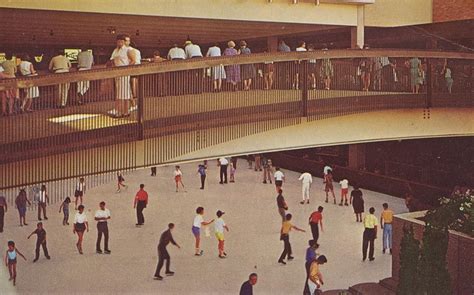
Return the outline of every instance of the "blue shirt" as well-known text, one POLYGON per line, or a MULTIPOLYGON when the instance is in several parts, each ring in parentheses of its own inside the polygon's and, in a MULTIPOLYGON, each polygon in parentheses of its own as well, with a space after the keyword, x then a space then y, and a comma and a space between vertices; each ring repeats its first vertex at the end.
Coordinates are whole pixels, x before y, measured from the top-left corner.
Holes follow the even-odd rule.
POLYGON ((201 176, 205 176, 206 175, 206 171, 205 166, 201 165, 199 165, 198 172, 201 176))
POLYGON ((290 52, 291 50, 289 46, 283 43, 279 45, 278 46, 278 51, 281 52, 290 52))
POLYGON ((316 259, 316 254, 315 250, 311 247, 309 247, 306 252, 306 262, 311 262, 316 259))

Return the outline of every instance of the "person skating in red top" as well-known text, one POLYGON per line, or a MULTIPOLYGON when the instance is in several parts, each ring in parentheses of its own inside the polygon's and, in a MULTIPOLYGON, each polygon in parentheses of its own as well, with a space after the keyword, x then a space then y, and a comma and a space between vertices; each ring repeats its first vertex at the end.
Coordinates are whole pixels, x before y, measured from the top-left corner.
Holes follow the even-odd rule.
POLYGON ((322 224, 323 215, 322 217, 323 207, 319 206, 317 211, 315 211, 310 215, 309 220, 309 225, 310 225, 313 238, 314 241, 317 242, 319 237, 319 226, 321 227, 321 231, 325 231, 323 229, 323 222, 322 224))
POLYGON ((148 201, 148 194, 144 189, 144 184, 140 184, 140 189, 137 193, 134 200, 134 208, 136 208, 137 220, 137 226, 143 225, 145 220, 144 221, 143 209, 147 207, 148 201))

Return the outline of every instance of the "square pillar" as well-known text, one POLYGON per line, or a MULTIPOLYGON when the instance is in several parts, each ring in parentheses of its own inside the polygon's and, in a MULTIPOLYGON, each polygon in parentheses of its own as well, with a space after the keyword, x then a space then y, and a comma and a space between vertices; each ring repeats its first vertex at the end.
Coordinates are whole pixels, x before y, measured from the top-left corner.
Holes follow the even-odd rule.
POLYGON ((353 145, 349 145, 348 164, 349 168, 354 169, 360 170, 364 170, 366 166, 366 148, 365 144, 351 144, 353 145))
POLYGON ((268 52, 277 52, 278 44, 278 37, 274 36, 269 36, 271 37, 267 37, 267 46, 268 52))
POLYGON ((365 6, 360 4, 357 8, 357 26, 351 28, 351 48, 355 49, 356 48, 363 48, 363 47, 365 43, 365 35, 364 37, 365 29, 365 6))

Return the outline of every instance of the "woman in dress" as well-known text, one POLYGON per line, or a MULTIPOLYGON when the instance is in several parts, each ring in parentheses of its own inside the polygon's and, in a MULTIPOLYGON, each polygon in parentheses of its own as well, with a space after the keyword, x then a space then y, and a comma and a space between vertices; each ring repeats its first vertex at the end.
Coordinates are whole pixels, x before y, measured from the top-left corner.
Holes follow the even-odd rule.
MULTIPOLYGON (((227 82, 232 84, 233 86, 233 90, 236 91, 238 90, 237 82, 238 84, 241 80, 240 73, 240 65, 228 65, 230 66, 225 66, 226 75, 227 79, 227 82)), ((228 45, 228 48, 226 48, 223 54, 225 56, 230 56, 239 55, 238 51, 234 48, 235 46, 235 42, 233 41, 229 41, 227 45, 228 45)))
POLYGON ((19 212, 20 224, 20 226, 27 225, 28 225, 26 222, 26 218, 27 204, 31 205, 31 203, 28 198, 26 192, 24 188, 22 188, 19 193, 15 200, 15 203, 19 212))
POLYGON ((410 69, 410 78, 412 93, 418 94, 420 85, 419 83, 422 71, 421 62, 417 57, 414 57, 407 61, 407 65, 410 69))
POLYGON ((354 189, 351 193, 350 202, 350 204, 352 204, 356 218, 356 222, 362 222, 362 214, 364 211, 364 204, 363 195, 361 191, 356 184, 355 186, 354 184, 354 189))
POLYGON ((334 192, 332 170, 328 170, 326 174, 324 176, 324 182, 325 186, 326 198, 325 202, 328 203, 328 198, 329 192, 331 192, 333 197, 333 201, 335 205, 336 204, 336 200, 334 192))
MULTIPOLYGON (((39 89, 36 85, 35 87, 31 87, 26 89, 25 88, 26 94, 22 103, 21 108, 22 112, 32 112, 31 106, 32 108, 33 99, 35 99, 39 97, 39 89)), ((35 70, 33 65, 30 61, 30 55, 26 54, 22 56, 21 61, 19 65, 19 69, 22 75, 25 76, 37 76, 37 72, 35 70)))
MULTIPOLYGON (((241 66, 241 70, 242 80, 244 80, 244 90, 246 91, 250 90, 251 82, 252 84, 252 79, 255 79, 256 74, 256 70, 253 64, 245 64, 241 66)), ((241 41, 240 43, 240 47, 239 54, 248 55, 246 54, 251 54, 251 50, 247 47, 247 45, 246 41, 241 41)))
POLYGON ((78 235, 78 241, 76 244, 78 250, 80 254, 83 254, 82 249, 82 244, 84 231, 89 231, 88 223, 86 213, 84 212, 84 208, 86 208, 82 205, 78 205, 78 212, 76 212, 74 220, 73 229, 73 233, 78 235))
MULTIPOLYGON (((213 90, 216 92, 221 91, 222 85, 222 79, 226 79, 226 75, 224 67, 222 64, 219 65, 212 68, 212 72, 213 86, 214 86, 213 90)), ((207 52, 206 57, 220 57, 221 55, 221 49, 219 48, 217 43, 215 43, 214 46, 210 47, 207 52)))
MULTIPOLYGON (((330 90, 331 80, 334 74, 334 71, 332 63, 330 59, 328 58, 324 58, 326 59, 322 59, 322 61, 320 71, 320 75, 321 79, 323 79, 325 86, 325 90, 330 90)), ((326 51, 328 50, 328 49, 326 45, 325 45, 323 49, 321 50, 326 51)))

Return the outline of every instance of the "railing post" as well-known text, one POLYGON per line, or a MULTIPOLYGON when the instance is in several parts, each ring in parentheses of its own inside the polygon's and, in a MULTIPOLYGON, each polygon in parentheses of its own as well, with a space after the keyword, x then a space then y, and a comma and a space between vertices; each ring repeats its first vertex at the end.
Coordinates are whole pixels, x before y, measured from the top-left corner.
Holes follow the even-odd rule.
POLYGON ((426 79, 427 91, 426 104, 426 108, 431 108, 432 106, 432 94, 433 90, 432 79, 432 70, 431 63, 429 58, 427 58, 426 67, 427 67, 426 72, 426 79))
POLYGON ((143 140, 144 138, 144 83, 144 75, 140 75, 139 77, 138 75, 138 84, 137 103, 138 107, 137 112, 137 122, 139 134, 138 135, 138 140, 143 140))
POLYGON ((299 76, 299 80, 301 83, 302 93, 301 102, 301 116, 303 117, 307 117, 308 115, 308 62, 307 60, 303 60, 299 65, 300 67, 299 72, 300 72, 299 76))

